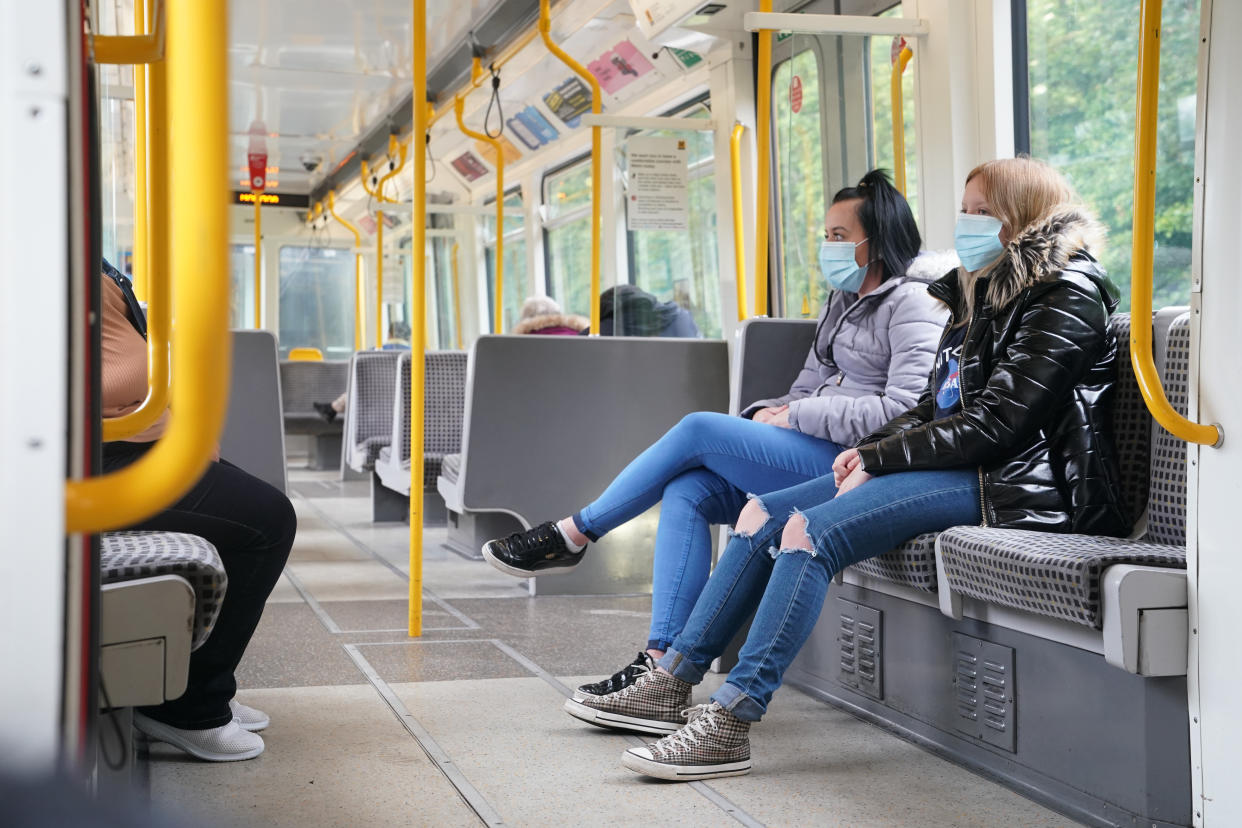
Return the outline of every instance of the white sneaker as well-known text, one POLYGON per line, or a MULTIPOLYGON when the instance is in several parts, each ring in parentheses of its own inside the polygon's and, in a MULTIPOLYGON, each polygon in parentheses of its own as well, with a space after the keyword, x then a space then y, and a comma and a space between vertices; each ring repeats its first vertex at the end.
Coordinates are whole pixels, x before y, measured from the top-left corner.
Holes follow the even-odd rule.
POLYGON ((235 722, 245 730, 252 732, 262 731, 270 725, 270 717, 264 712, 245 705, 233 699, 229 703, 235 722))
POLYGON ((261 737, 245 730, 234 720, 220 727, 202 730, 179 729, 156 721, 136 711, 134 715, 134 727, 150 739, 170 744, 197 758, 207 761, 222 762, 252 759, 263 753, 265 745, 261 737))

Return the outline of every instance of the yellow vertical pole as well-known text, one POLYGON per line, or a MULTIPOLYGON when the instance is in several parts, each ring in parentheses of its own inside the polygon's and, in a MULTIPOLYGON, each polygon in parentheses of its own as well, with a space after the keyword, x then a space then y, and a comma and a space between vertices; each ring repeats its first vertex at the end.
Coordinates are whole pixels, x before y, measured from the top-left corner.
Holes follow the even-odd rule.
POLYGON ((383 259, 384 255, 383 240, 384 218, 383 210, 376 210, 376 247, 377 251, 376 274, 375 323, 375 348, 381 348, 383 344, 382 317, 383 307, 383 259))
POLYGON ((261 193, 256 192, 254 206, 254 290, 253 294, 254 304, 254 328, 259 330, 262 326, 261 290, 262 284, 261 229, 261 193))
MULTIPOLYGON (((135 180, 134 227, 131 271, 134 291, 139 299, 147 301, 149 272, 147 174, 147 72, 145 64, 135 64, 133 68, 134 87, 135 139, 135 180)), ((134 0, 134 31, 136 35, 145 31, 146 22, 146 5, 149 0, 134 0)))
POLYGON ((458 350, 463 350, 463 338, 461 326, 461 313, 459 267, 459 243, 454 243, 452 248, 451 261, 451 270, 453 297, 453 304, 455 328, 455 342, 458 350))
MULTIPOLYGON (((426 216, 425 207, 426 185, 425 176, 426 152, 414 152, 412 208, 412 280, 410 402, 411 420, 410 451, 410 516, 408 630, 409 636, 420 636, 422 631, 423 484, 424 468, 424 404, 426 321, 426 216)), ((427 133, 428 119, 426 76, 426 0, 412 0, 413 44, 413 119, 411 141, 424 141, 427 133)))
POLYGON ((361 234, 355 226, 342 219, 335 211, 335 192, 329 192, 328 197, 329 212, 333 218, 354 236, 354 256, 355 270, 354 293, 355 323, 354 350, 362 350, 363 336, 363 313, 364 301, 362 271, 361 234))
MULTIPOLYGON (((592 125, 592 214, 591 285, 590 335, 598 335, 600 326, 600 308, 601 192, 602 166, 601 127, 592 125)), ((562 49, 552 40, 550 32, 550 0, 540 0, 540 12, 538 28, 546 47, 590 86, 592 93, 591 111, 594 115, 602 113, 602 91, 594 75, 562 49)), ((771 0, 761 0, 768 5, 765 10, 770 11, 771 0)))
MULTIPOLYGON (((755 224, 756 240, 754 277, 755 281, 755 316, 769 315, 768 282, 769 247, 770 155, 771 84, 772 80, 772 30, 759 30, 758 35, 756 109, 756 162, 757 180, 755 224)), ((759 12, 771 12, 773 0, 760 0, 759 12)))
POLYGON ((740 123, 736 123, 732 132, 730 144, 733 223, 737 307, 738 321, 744 321, 747 317, 745 274, 744 221, 742 201, 741 154, 741 140, 745 127, 740 123))
POLYGON ((1222 433, 1218 426, 1196 423, 1179 414, 1168 401, 1152 356, 1152 331, 1150 322, 1152 311, 1155 193, 1157 165, 1157 123, 1159 92, 1160 34, 1162 15, 1162 0, 1143 0, 1140 9, 1140 24, 1135 128, 1135 149, 1132 236, 1131 313, 1131 361, 1141 393, 1153 418, 1178 439, 1215 447, 1221 445, 1222 433))
POLYGON ((494 314, 493 333, 499 334, 503 332, 504 238, 504 181, 505 159, 500 141, 489 136, 469 129, 464 123, 464 98, 457 96, 454 102, 454 110, 459 130, 468 137, 489 144, 496 155, 496 246, 494 272, 494 314))
POLYGON ((907 192, 907 186, 902 83, 902 77, 906 66, 914 54, 907 46, 903 46, 897 58, 893 61, 890 84, 890 92, 892 111, 892 117, 894 182, 895 186, 904 197, 907 192))

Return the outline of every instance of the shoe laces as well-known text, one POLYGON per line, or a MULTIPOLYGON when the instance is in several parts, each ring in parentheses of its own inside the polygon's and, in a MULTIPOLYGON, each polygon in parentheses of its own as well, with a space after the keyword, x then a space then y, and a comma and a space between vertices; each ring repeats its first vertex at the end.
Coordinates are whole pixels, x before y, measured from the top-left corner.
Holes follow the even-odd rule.
POLYGON ((654 675, 652 669, 646 665, 631 664, 625 669, 629 670, 632 669, 638 674, 633 683, 629 684, 615 693, 618 699, 626 698, 634 693, 641 684, 645 685, 647 682, 643 680, 645 676, 650 676, 654 675))
POLYGON ((512 534, 506 538, 506 543, 512 551, 525 555, 550 545, 556 545, 555 541, 559 540, 559 532, 552 523, 545 523, 531 530, 512 534))
POLYGON ((690 750, 699 743, 700 737, 707 737, 718 725, 723 708, 716 702, 710 702, 681 710, 682 717, 687 719, 687 724, 677 731, 661 739, 650 747, 664 756, 672 755, 676 751, 690 750))

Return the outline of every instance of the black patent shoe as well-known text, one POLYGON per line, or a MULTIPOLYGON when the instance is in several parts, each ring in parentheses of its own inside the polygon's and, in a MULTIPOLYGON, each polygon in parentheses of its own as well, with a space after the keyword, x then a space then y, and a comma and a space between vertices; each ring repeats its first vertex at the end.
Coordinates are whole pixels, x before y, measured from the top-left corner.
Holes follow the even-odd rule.
POLYGON ((599 697, 613 693, 631 685, 642 675, 655 669, 655 663, 651 656, 645 651, 640 651, 637 658, 631 663, 610 677, 601 681, 580 686, 574 691, 573 698, 578 701, 588 696, 599 697))
POLYGON ((524 578, 544 574, 562 574, 570 570, 580 562, 586 549, 575 553, 569 549, 563 537, 553 522, 546 522, 527 531, 513 534, 505 538, 488 541, 482 548, 483 557, 496 568, 507 574, 524 578))
POLYGON ((331 423, 335 420, 337 413, 330 403, 313 402, 312 405, 314 409, 327 423, 331 423))

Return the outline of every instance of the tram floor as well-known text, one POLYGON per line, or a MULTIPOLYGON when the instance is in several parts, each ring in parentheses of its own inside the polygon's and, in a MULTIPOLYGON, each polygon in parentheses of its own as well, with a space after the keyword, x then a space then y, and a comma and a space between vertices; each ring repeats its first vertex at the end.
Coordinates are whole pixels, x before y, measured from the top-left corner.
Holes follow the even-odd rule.
MULTIPOLYGON (((621 767, 620 754, 643 739, 593 728, 567 716, 559 708, 573 686, 608 674, 629 660, 646 636, 650 596, 529 596, 523 583, 442 547, 444 528, 425 527, 422 637, 407 636, 408 530, 403 524, 371 524, 367 482, 339 482, 333 473, 290 468, 290 487, 300 529, 290 560, 238 672, 239 700, 271 714, 264 754, 252 762, 203 764, 159 743, 150 748, 148 778, 154 808, 198 823, 224 826, 567 825, 601 824, 914 826, 1057 826, 1073 824, 1066 818, 788 686, 778 692, 768 717, 750 733, 755 770, 747 776, 687 784, 651 782, 621 767)), ((724 678, 711 674, 695 698, 704 699, 724 678)))

